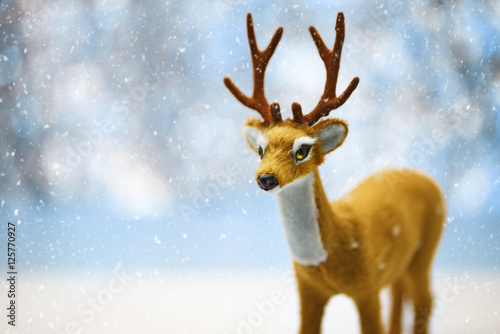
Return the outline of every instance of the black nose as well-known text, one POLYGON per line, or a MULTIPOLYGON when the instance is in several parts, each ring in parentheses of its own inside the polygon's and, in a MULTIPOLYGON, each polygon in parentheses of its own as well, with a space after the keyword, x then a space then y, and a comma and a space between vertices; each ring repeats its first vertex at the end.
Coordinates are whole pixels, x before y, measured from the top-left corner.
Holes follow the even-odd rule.
POLYGON ((257 182, 260 188, 267 191, 272 189, 278 186, 278 181, 274 175, 270 175, 262 174, 257 177, 257 182))

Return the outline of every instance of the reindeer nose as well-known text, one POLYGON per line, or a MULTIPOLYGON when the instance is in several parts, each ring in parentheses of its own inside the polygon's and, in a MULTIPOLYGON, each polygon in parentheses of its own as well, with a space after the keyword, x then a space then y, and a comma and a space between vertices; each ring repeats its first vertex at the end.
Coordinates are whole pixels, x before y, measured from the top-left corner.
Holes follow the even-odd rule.
POLYGON ((260 174, 257 178, 257 182, 260 188, 266 191, 270 190, 278 186, 278 181, 274 175, 272 175, 260 174))

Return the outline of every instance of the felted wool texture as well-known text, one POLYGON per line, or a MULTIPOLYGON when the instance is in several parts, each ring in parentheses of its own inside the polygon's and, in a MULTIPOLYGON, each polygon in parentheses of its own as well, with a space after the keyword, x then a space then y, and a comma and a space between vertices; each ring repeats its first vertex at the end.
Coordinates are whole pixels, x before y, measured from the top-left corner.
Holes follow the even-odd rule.
POLYGON ((278 204, 283 221, 283 226, 286 236, 294 261, 303 265, 317 265, 327 258, 327 254, 322 242, 317 217, 317 208, 314 199, 314 173, 310 173, 304 178, 298 179, 287 185, 277 195, 278 204))
MULTIPOLYGON (((304 177, 313 171, 314 167, 319 165, 325 160, 320 147, 317 142, 311 149, 309 153, 311 157, 309 160, 296 165, 293 155, 293 147, 295 139, 306 136, 316 137, 314 132, 306 126, 297 124, 290 122, 282 122, 270 126, 262 130, 262 135, 268 139, 268 144, 264 152, 264 156, 259 167, 256 172, 256 178, 260 175, 273 175, 277 178, 280 188, 299 178, 304 177)), ((251 126, 257 129, 261 129, 260 124, 255 122, 253 118, 250 118, 245 125, 245 127, 251 126)), ((253 139, 246 137, 247 142, 253 139)), ((254 150, 252 145, 249 146, 254 150)))
MULTIPOLYGON (((308 310, 324 306, 331 297, 342 292, 354 300, 359 310, 363 333, 382 333, 378 294, 380 289, 390 284, 402 286, 406 295, 412 297, 417 308, 425 309, 426 319, 416 317, 420 327, 430 315, 431 303, 429 277, 433 257, 438 245, 444 226, 445 214, 445 204, 443 195, 435 182, 422 173, 407 169, 383 170, 371 176, 346 195, 337 201, 329 203, 319 178, 319 172, 315 170, 315 201, 318 211, 318 222, 323 243, 328 254, 328 258, 317 266, 304 266, 296 262, 294 267, 296 272, 302 310, 302 333, 311 333, 310 328, 318 328, 321 319, 309 314, 308 310)), ((398 303, 392 311, 398 312, 398 303)))
POLYGON ((323 154, 327 154, 343 144, 348 133, 348 126, 346 122, 342 120, 338 119, 329 119, 321 121, 312 128, 320 139, 323 154))
POLYGON ((252 57, 254 88, 252 97, 245 96, 226 76, 224 82, 233 95, 244 105, 257 111, 264 121, 249 118, 244 128, 244 135, 251 148, 258 153, 260 144, 264 153, 255 177, 273 175, 280 185, 268 191, 278 195, 279 204, 293 255, 301 306, 301 334, 319 334, 324 308, 330 297, 342 292, 351 297, 357 306, 363 334, 381 334, 383 330, 380 314, 379 292, 382 287, 392 284, 393 302, 389 333, 396 334, 401 332, 401 312, 403 295, 410 297, 415 305, 414 333, 427 334, 428 324, 432 308, 432 296, 430 290, 430 272, 433 258, 444 227, 445 213, 444 197, 436 183, 424 174, 410 170, 388 170, 375 173, 338 201, 329 203, 321 182, 318 167, 324 160, 324 156, 342 144, 348 132, 346 123, 340 120, 317 121, 342 105, 357 87, 360 78, 354 78, 342 95, 336 96, 337 81, 345 35, 344 15, 338 12, 335 26, 335 40, 333 49, 328 48, 315 28, 308 28, 326 68, 327 76, 324 92, 318 104, 311 112, 304 116, 298 103, 292 105, 293 120, 283 120, 277 102, 269 105, 264 93, 264 77, 266 66, 282 36, 283 28, 278 28, 267 49, 260 51, 257 47, 251 14, 247 14, 247 31, 252 57), (294 159, 294 143, 305 136, 317 139, 310 150, 309 156, 299 162, 294 159), (304 243, 300 237, 301 230, 306 235, 304 243), (327 256, 315 252, 322 248, 327 256))
MULTIPOLYGON (((312 146, 317 142, 317 138, 315 138, 308 136, 304 136, 295 139, 292 150, 292 155, 295 159, 296 154, 300 149, 302 145, 308 145, 312 146)), ((310 159, 312 155, 308 154, 307 155, 307 156, 299 161, 296 161, 296 163, 302 163, 310 159)))
POLYGON ((262 134, 261 130, 255 127, 249 126, 244 126, 243 129, 243 134, 249 146, 254 152, 258 152, 258 148, 259 144, 258 143, 258 139, 262 134))
POLYGON ((261 135, 264 128, 261 121, 253 117, 248 117, 242 129, 242 133, 245 140, 250 148, 256 153, 258 153, 257 138, 260 133, 261 135))
MULTIPOLYGON (((353 299, 358 308, 363 334, 373 334, 382 333, 382 323, 380 313, 379 290, 391 284, 395 293, 391 327, 395 333, 400 326, 402 296, 411 297, 417 310, 415 321, 419 331, 425 333, 432 306, 432 299, 429 280, 432 261, 444 227, 445 211, 444 197, 434 181, 422 173, 407 169, 385 170, 374 174, 338 201, 329 202, 321 182, 318 167, 324 160, 324 156, 342 144, 347 133, 347 124, 340 120, 325 120, 310 128, 290 122, 283 122, 264 127, 251 121, 247 123, 259 130, 268 142, 263 158, 256 174, 274 175, 282 188, 313 173, 313 191, 315 210, 305 209, 310 214, 299 219, 317 222, 322 246, 327 254, 326 258, 317 255, 316 261, 308 262, 294 255, 294 264, 301 303, 301 333, 319 333, 323 309, 330 298, 340 293, 345 294, 353 299), (293 148, 295 140, 305 136, 319 139, 310 150, 310 160, 297 164, 294 159, 293 148), (339 131, 345 125, 345 131, 339 131)), ((288 205, 295 208, 287 208, 286 201, 278 200, 284 224, 292 224, 291 216, 301 208, 301 204, 288 198, 288 205)), ((319 243, 311 242, 309 254, 315 254, 319 243)), ((301 194, 295 194, 297 200, 301 198, 301 194)))

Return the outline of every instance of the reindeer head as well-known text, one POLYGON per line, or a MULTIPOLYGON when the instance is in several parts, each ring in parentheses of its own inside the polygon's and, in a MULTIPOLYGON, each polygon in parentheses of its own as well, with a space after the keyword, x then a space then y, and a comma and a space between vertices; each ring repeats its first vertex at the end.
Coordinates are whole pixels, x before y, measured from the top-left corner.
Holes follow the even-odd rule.
POLYGON ((355 77, 344 92, 340 96, 336 96, 336 87, 345 32, 344 15, 339 11, 335 27, 336 35, 334 46, 332 50, 327 47, 314 27, 310 27, 309 30, 326 68, 327 76, 324 92, 317 105, 309 114, 303 115, 301 106, 297 103, 292 104, 293 119, 282 120, 279 103, 269 104, 264 94, 264 78, 266 67, 280 40, 283 32, 283 28, 278 28, 267 48, 262 51, 258 49, 251 14, 247 14, 247 33, 252 58, 254 87, 252 96, 248 97, 240 91, 228 77, 224 78, 224 83, 233 95, 244 105, 257 111, 261 116, 263 120, 250 117, 243 128, 243 132, 249 146, 260 156, 261 164, 257 171, 256 176, 257 183, 262 189, 276 194, 287 185, 308 175, 324 161, 324 156, 342 144, 348 133, 347 123, 338 119, 328 119, 319 121, 320 118, 329 115, 330 111, 343 105, 357 86, 360 78, 355 77))

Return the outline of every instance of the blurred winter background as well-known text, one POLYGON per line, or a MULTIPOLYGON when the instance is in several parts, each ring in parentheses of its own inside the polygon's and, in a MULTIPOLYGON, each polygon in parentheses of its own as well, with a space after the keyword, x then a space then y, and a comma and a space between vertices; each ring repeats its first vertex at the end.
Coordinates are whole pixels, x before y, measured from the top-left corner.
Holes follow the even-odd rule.
MULTIPOLYGON (((322 92, 325 78, 324 66, 306 28, 314 24, 329 45, 333 45, 335 16, 339 10, 346 14, 346 37, 338 87, 342 91, 354 76, 360 76, 360 85, 347 103, 333 115, 347 120, 351 128, 345 145, 328 157, 321 170, 325 187, 331 199, 339 197, 368 174, 386 166, 408 166, 425 171, 439 182, 448 200, 448 225, 435 263, 441 293, 458 300, 470 290, 477 300, 463 299, 471 308, 483 306, 481 315, 468 314, 450 319, 443 310, 452 306, 445 299, 440 315, 451 334, 469 324, 472 334, 499 331, 500 305, 487 303, 499 296, 500 232, 500 2, 488 0, 478 1, 260 1, 219 0, 203 1, 126 1, 4 0, 0 2, 0 230, 4 246, 7 222, 17 222, 17 247, 21 302, 20 328, 11 332, 63 333, 126 332, 134 325, 118 325, 121 312, 111 313, 120 305, 143 303, 143 307, 126 316, 147 332, 192 333, 254 332, 271 333, 272 319, 283 326, 295 314, 276 309, 275 316, 251 317, 259 291, 289 281, 290 258, 275 201, 259 190, 253 179, 258 160, 248 149, 239 131, 246 118, 257 114, 239 104, 224 87, 221 79, 228 74, 244 92, 252 91, 251 68, 245 28, 245 14, 252 11, 259 45, 263 48, 279 25, 286 30, 266 73, 266 93, 269 101, 279 101, 285 117, 291 117, 290 104, 298 100, 305 110, 313 108, 322 92), (114 288, 105 289, 119 270, 125 270, 137 280, 135 287, 118 296, 114 288), (152 281, 163 287, 143 292, 152 281), (89 296, 97 298, 98 307, 90 308, 89 296), (216 286, 227 294, 206 292, 216 286), (192 321, 199 316, 206 320, 203 324, 192 321), (225 316, 229 304, 235 314, 225 316)), ((0 247, 1 268, 6 268, 6 246, 0 247)), ((294 294, 293 283, 284 285, 294 294)))

